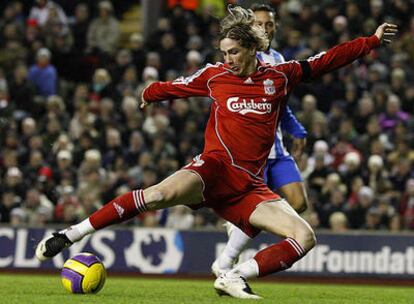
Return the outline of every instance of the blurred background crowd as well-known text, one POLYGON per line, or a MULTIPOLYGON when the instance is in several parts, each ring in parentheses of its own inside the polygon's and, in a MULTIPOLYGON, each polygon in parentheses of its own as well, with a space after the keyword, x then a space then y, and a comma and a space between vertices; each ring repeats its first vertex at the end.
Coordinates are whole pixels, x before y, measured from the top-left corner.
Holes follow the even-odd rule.
MULTIPOLYGON (((205 64, 223 60, 217 49, 218 20, 225 12, 226 1, 165 1, 157 26, 144 35, 138 24, 142 8, 136 1, 60 1, 37 0, 33 1, 2 1, 0 9, 0 223, 40 226, 50 223, 70 224, 79 221, 113 198, 130 190, 151 186, 186 164, 203 149, 203 133, 210 106, 209 98, 168 101, 153 105, 144 111, 138 110, 140 92, 148 82, 155 80, 171 80, 181 75, 189 76, 205 64)), ((379 24, 385 21, 398 24, 400 32, 398 39, 390 46, 372 51, 368 56, 337 72, 326 75, 314 82, 297 86, 290 99, 290 106, 309 133, 306 152, 298 162, 308 189, 310 206, 304 217, 316 228, 331 229, 338 232, 355 229, 400 231, 414 229, 414 19, 414 2, 409 0, 331 1, 290 1, 270 1, 278 12, 279 24, 273 47, 284 55, 286 60, 307 58, 337 44, 362 35, 372 35, 379 24)), ((193 211, 179 206, 166 211, 143 214, 127 223, 149 227, 165 226, 179 229, 198 228, 222 228, 222 222, 208 210, 193 211)), ((291 139, 285 136, 288 147, 291 139)))

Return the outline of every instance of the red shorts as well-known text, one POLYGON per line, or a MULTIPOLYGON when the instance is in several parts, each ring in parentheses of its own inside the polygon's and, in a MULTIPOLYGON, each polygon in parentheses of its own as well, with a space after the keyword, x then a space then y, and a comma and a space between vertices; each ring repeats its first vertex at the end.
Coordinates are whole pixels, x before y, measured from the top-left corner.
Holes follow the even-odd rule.
POLYGON ((183 170, 189 170, 194 172, 200 176, 204 184, 203 194, 204 200, 201 204, 188 206, 194 209, 202 207, 208 207, 213 209, 217 215, 234 224, 250 237, 256 236, 261 230, 248 223, 250 216, 258 205, 264 201, 280 199, 280 197, 269 189, 265 183, 261 180, 252 176, 246 172, 230 164, 226 158, 220 155, 213 153, 204 153, 194 158, 192 162, 183 168, 183 170))

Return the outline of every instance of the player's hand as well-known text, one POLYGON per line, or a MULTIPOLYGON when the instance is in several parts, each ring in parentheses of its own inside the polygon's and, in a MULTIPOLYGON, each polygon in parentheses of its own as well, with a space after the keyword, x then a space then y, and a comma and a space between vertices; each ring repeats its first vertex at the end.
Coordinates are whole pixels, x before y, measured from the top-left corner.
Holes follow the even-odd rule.
POLYGON ((385 44, 391 43, 392 40, 397 33, 398 31, 397 25, 388 23, 384 23, 378 27, 375 33, 375 34, 381 42, 382 43, 387 43, 385 44))
POLYGON ((306 144, 306 138, 294 138, 292 144, 291 153, 292 155, 296 161, 300 160, 302 154, 303 154, 306 144))

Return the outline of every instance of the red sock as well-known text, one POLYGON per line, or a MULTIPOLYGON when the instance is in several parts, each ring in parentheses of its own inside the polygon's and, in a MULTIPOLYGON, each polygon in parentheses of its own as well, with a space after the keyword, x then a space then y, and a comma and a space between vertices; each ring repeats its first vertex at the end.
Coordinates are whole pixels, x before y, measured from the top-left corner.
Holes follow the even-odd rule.
POLYGON ((272 245, 258 252, 254 257, 259 267, 259 277, 260 277, 290 268, 294 263, 304 256, 305 252, 301 245, 298 244, 293 238, 288 238, 278 243, 273 245, 272 245))
POLYGON ((143 190, 136 190, 117 197, 107 204, 92 214, 89 218, 91 224, 95 230, 101 229, 106 227, 112 224, 120 223, 130 219, 140 213, 147 211, 147 206, 144 199, 144 195, 143 190))

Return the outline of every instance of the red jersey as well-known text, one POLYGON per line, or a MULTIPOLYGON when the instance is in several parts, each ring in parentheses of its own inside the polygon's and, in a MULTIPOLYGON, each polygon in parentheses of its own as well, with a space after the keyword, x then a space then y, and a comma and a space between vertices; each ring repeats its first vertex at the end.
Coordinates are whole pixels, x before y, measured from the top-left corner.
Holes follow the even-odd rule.
POLYGON ((220 63, 213 65, 208 65, 194 74, 186 78, 182 77, 170 82, 157 82, 150 85, 144 90, 143 97, 145 101, 150 102, 194 96, 210 96, 213 101, 209 118, 205 133, 205 144, 204 153, 218 153, 232 165, 256 177, 260 177, 271 148, 274 142, 275 131, 280 119, 280 115, 293 88, 301 81, 306 81, 344 66, 365 55, 380 44, 379 39, 374 35, 370 37, 363 37, 342 44, 303 61, 291 61, 275 65, 263 65, 259 64, 255 72, 247 76, 241 77, 234 75, 227 65, 220 63))

